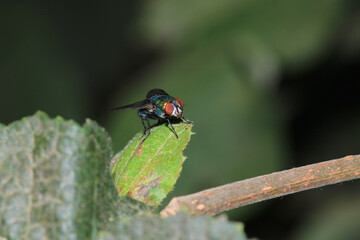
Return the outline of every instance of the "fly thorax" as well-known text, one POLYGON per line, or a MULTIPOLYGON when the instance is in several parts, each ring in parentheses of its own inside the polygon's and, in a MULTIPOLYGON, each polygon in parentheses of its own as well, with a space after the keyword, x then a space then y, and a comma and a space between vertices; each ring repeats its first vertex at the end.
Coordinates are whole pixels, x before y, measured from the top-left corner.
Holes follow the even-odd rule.
POLYGON ((156 105, 155 106, 153 103, 152 108, 150 108, 146 109, 150 112, 152 112, 156 111, 157 108, 156 105))

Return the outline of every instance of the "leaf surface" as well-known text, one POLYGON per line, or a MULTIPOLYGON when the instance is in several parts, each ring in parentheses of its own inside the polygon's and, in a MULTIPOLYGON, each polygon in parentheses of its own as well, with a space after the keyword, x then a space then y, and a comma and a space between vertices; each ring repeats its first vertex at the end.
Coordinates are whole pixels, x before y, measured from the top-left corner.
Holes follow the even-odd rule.
POLYGON ((182 169, 182 165, 186 158, 182 153, 190 139, 192 124, 178 123, 174 127, 179 137, 178 140, 174 133, 165 125, 153 128, 149 137, 144 141, 142 141, 142 134, 138 133, 120 153, 116 154, 111 163, 111 171, 120 196, 127 196, 143 202, 149 205, 158 205, 172 189, 182 169))
POLYGON ((109 162, 112 156, 111 141, 106 131, 94 122, 88 119, 82 127, 73 121, 66 121, 60 117, 51 120, 45 113, 38 112, 34 115, 14 122, 8 126, 0 125, 0 235, 12 239, 90 239, 92 232, 110 216, 107 209, 112 207, 111 203, 112 195, 117 197, 108 168, 109 162))
POLYGON ((157 217, 142 216, 133 218, 128 222, 124 224, 118 224, 112 232, 104 231, 99 232, 97 239, 100 240, 119 240, 140 239, 144 240, 163 239, 190 240, 212 239, 231 240, 247 240, 246 236, 244 232, 244 227, 242 223, 236 222, 229 222, 224 215, 218 217, 200 216, 192 217, 183 212, 174 216, 164 219, 157 217))

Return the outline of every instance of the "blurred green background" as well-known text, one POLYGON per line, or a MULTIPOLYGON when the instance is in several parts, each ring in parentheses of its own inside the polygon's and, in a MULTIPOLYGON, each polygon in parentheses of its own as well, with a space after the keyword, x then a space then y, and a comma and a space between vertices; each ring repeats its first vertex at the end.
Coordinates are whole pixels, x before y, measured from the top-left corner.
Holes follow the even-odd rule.
MULTIPOLYGON (((0 122, 7 124, 41 109, 53 117, 58 115, 83 123, 88 116, 107 128, 112 137, 115 152, 120 151, 134 134, 143 129, 136 111, 110 112, 110 108, 142 100, 151 88, 161 88, 184 102, 184 116, 194 122, 194 134, 185 153, 188 157, 175 189, 168 198, 243 179, 307 164, 359 153, 360 117, 359 81, 360 77, 360 2, 355 0, 292 0, 259 1, 211 0, 187 1, 159 0, 155 1, 68 1, 56 2, 36 1, 30 2, 0 2, 0 122)), ((359 181, 353 181, 272 200, 228 212, 230 219, 244 222, 248 236, 263 239, 360 239, 359 181)))

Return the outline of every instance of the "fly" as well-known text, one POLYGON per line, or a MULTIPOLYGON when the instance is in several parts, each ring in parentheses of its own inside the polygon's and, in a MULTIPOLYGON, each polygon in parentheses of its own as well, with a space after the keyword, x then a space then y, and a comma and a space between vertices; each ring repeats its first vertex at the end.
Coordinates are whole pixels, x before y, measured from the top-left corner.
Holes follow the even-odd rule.
POLYGON ((144 142, 150 134, 151 127, 149 119, 158 120, 160 124, 162 121, 166 121, 166 124, 171 127, 172 131, 178 139, 178 136, 174 128, 171 123, 170 119, 180 119, 188 124, 192 122, 186 120, 183 116, 183 104, 180 99, 169 96, 164 90, 160 89, 152 89, 146 94, 146 99, 132 104, 114 108, 112 109, 113 111, 120 110, 124 110, 137 109, 142 122, 144 128, 144 132, 142 137, 144 142))

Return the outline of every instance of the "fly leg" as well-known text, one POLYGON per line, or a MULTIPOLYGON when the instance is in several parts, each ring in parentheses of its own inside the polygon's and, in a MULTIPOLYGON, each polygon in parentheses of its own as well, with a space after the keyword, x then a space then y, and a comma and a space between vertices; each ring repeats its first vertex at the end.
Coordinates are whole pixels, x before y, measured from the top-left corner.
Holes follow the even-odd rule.
POLYGON ((185 122, 185 123, 190 124, 193 122, 186 119, 183 117, 180 118, 185 122))
POLYGON ((167 125, 170 125, 171 128, 173 133, 174 133, 177 138, 178 138, 178 136, 176 132, 169 119, 165 119, 167 120, 167 125))
POLYGON ((150 123, 148 118, 141 118, 142 124, 144 127, 144 132, 142 136, 143 140, 141 141, 145 141, 146 139, 150 134, 150 132, 151 128, 150 123), (145 121, 145 119, 147 123, 147 127, 145 121))

